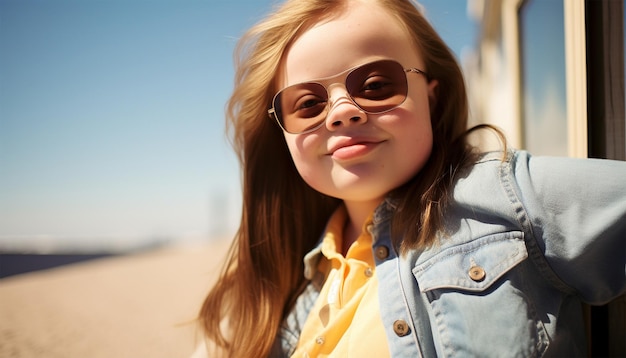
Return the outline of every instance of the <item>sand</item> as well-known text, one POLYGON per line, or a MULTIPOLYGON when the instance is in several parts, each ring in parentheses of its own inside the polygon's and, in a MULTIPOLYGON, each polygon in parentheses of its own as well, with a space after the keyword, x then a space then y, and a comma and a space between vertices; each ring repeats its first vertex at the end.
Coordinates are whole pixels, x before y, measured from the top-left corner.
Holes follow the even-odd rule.
POLYGON ((209 244, 164 248, 140 254, 105 258, 42 271, 13 276, 0 280, 0 358, 14 357, 91 357, 188 357, 195 350, 197 327, 194 321, 204 296, 216 279, 228 245, 227 240, 218 240, 209 244))

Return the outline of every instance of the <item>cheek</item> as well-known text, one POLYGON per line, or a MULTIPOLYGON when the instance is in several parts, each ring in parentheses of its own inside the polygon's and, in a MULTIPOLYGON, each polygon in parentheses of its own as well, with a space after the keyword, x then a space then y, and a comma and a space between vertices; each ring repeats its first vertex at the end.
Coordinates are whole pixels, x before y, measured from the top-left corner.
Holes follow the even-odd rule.
POLYGON ((409 102, 405 108, 405 115, 398 125, 393 127, 394 136, 397 138, 400 145, 400 151, 404 153, 411 153, 409 157, 404 156, 406 167, 406 172, 414 174, 419 172, 431 154, 433 143, 433 137, 431 120, 429 112, 428 101, 423 99, 423 101, 409 102))
POLYGON ((314 173, 318 172, 320 171, 315 170, 315 165, 317 157, 316 152, 314 149, 315 139, 302 136, 294 136, 286 134, 285 137, 290 154, 298 172, 303 179, 311 186, 315 179, 314 173))
POLYGON ((410 102, 410 111, 415 114, 415 119, 413 122, 413 129, 415 134, 416 132, 420 140, 429 143, 429 147, 432 143, 433 138, 432 129, 432 123, 430 102, 429 98, 425 95, 417 97, 419 98, 410 102))
POLYGON ((405 136, 401 140, 403 144, 401 150, 403 152, 412 154, 407 158, 405 158, 408 172, 412 172, 412 176, 418 172, 419 172, 430 156, 432 151, 433 139, 432 131, 428 116, 424 116, 415 121, 412 126, 405 128, 406 132, 412 134, 398 134, 405 136))

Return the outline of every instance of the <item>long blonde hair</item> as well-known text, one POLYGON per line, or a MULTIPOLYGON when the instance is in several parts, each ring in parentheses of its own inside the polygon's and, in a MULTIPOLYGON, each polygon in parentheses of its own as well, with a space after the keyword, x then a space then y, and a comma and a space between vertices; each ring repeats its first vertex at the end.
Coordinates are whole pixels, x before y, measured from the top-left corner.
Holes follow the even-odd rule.
MULTIPOLYGON (((233 357, 259 357, 268 355, 282 321, 305 284, 302 260, 305 254, 313 248, 323 231, 327 220, 340 201, 314 191, 300 177, 293 163, 280 128, 268 117, 267 112, 275 90, 274 81, 284 53, 299 34, 317 22, 340 14, 350 0, 288 0, 265 20, 249 30, 240 41, 237 48, 235 89, 228 103, 227 116, 233 144, 242 166, 243 178, 243 207, 240 227, 229 252, 227 261, 218 281, 206 298, 200 312, 200 319, 207 338, 233 357), (222 331, 224 321, 228 321, 226 332, 222 331)), ((465 140, 468 112, 466 94, 461 71, 451 52, 420 12, 409 0, 378 0, 406 29, 423 57, 429 77, 438 80, 438 100, 431 112, 434 140, 433 154, 419 175, 391 194, 399 200, 399 207, 392 226, 399 238, 395 243, 404 250, 431 243, 442 222, 445 202, 456 170, 471 161, 471 151, 465 140)))

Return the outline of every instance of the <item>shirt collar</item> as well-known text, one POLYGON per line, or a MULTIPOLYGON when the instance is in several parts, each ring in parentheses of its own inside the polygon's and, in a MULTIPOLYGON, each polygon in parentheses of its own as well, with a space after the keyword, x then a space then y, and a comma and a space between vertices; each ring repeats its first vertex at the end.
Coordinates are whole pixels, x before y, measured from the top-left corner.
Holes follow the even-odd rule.
MULTIPOLYGON (((304 256, 304 274, 305 278, 312 281, 317 284, 322 284, 326 273, 320 270, 320 259, 323 257, 330 259, 341 251, 341 242, 343 238, 343 231, 347 218, 347 210, 342 203, 334 212, 329 219, 325 230, 318 245, 304 256)), ((375 215, 373 212, 363 224, 361 234, 356 242, 357 246, 351 247, 347 256, 354 254, 360 256, 366 253, 361 250, 366 250, 370 255, 372 242, 371 236, 367 228, 372 224, 375 215)), ((373 261, 373 256, 371 259, 366 261, 373 261)), ((389 204, 381 204, 386 206, 389 204)))

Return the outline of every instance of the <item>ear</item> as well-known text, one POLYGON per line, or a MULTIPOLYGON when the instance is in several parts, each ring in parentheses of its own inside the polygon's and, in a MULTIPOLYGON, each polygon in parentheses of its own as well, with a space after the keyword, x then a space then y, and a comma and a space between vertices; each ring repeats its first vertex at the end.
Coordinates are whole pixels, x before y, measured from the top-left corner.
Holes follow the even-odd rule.
POLYGON ((437 92, 438 81, 433 79, 428 84, 427 90, 429 102, 429 107, 431 111, 434 109, 437 103, 438 97, 438 90, 437 92))

